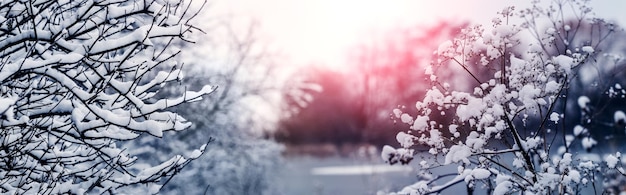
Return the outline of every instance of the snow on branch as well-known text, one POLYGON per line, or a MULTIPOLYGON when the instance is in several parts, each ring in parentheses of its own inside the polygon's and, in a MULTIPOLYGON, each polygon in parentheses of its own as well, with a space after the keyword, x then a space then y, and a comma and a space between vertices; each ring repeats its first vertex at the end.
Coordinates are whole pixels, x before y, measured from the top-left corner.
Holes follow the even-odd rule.
POLYGON ((148 192, 155 193, 175 174, 188 163, 203 154, 205 145, 187 158, 177 156, 154 167, 134 166, 136 159, 124 149, 117 146, 121 141, 129 141, 144 135, 162 137, 164 131, 180 131, 189 127, 191 123, 170 109, 176 106, 198 100, 216 89, 212 86, 205 86, 197 92, 189 91, 178 97, 155 99, 155 95, 165 84, 179 81, 183 78, 179 68, 166 71, 156 72, 159 65, 181 65, 171 59, 181 52, 170 41, 190 41, 185 37, 197 29, 188 22, 205 6, 203 2, 176 2, 153 0, 118 0, 108 1, 86 0, 70 1, 29 0, 3 2, 0 6, 0 129, 0 193, 13 194, 51 194, 116 193, 139 186, 147 188, 148 192))

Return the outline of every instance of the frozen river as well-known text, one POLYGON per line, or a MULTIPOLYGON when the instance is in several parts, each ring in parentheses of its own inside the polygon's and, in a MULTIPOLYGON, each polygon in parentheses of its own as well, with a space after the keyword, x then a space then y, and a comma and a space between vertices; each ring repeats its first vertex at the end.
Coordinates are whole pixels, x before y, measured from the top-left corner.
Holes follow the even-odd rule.
POLYGON ((286 166, 280 174, 279 183, 284 194, 310 194, 314 195, 349 194, 375 194, 379 191, 384 191, 397 190, 404 186, 414 183, 416 179, 411 167, 398 165, 394 166, 386 165, 380 160, 357 160, 349 158, 333 157, 322 158, 306 157, 290 157, 286 159, 285 166, 286 166))

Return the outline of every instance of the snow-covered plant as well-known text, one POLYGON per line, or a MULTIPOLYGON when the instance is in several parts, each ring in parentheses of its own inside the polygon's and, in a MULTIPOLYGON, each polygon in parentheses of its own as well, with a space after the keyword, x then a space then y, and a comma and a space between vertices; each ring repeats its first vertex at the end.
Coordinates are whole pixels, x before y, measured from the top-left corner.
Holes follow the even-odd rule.
MULTIPOLYGON (((281 95, 291 91, 287 83, 294 85, 299 82, 285 82, 285 79, 295 78, 286 73, 287 64, 275 64, 271 51, 263 48, 263 44, 256 36, 254 24, 242 25, 242 30, 233 25, 238 18, 227 18, 219 23, 210 23, 221 16, 215 16, 210 9, 198 14, 199 27, 211 30, 206 34, 193 34, 195 40, 211 40, 194 44, 184 44, 185 52, 177 58, 185 60, 185 79, 181 82, 192 89, 201 87, 206 82, 220 86, 214 93, 200 101, 178 106, 173 110, 194 123, 188 130, 167 136, 163 139, 152 137, 142 137, 140 141, 127 144, 130 151, 139 155, 140 161, 159 162, 174 154, 180 153, 212 140, 201 157, 189 164, 160 191, 165 194, 210 194, 214 195, 247 194, 276 194, 280 186, 272 183, 281 164, 282 145, 264 136, 275 131, 278 113, 283 112, 281 95)), ((184 89, 177 85, 168 85, 161 91, 161 95, 184 93, 184 89)))
POLYGON ((407 164, 414 160, 419 161, 421 181, 403 189, 396 194, 419 194, 438 193, 460 183, 465 183, 467 191, 483 190, 495 194, 574 194, 595 192, 615 192, 613 186, 622 185, 625 177, 619 153, 603 158, 587 154, 585 150, 573 146, 573 141, 579 138, 582 148, 590 149, 599 142, 592 132, 610 128, 620 128, 623 134, 625 117, 619 107, 592 110, 591 100, 583 94, 589 86, 600 89, 595 91, 611 98, 620 98, 622 77, 625 68, 620 60, 610 60, 616 55, 608 51, 624 52, 615 48, 612 39, 618 31, 614 24, 593 17, 586 1, 569 0, 565 1, 552 1, 546 8, 535 0, 531 8, 515 11, 514 7, 508 7, 499 12, 500 16, 492 20, 493 26, 486 28, 478 25, 463 29, 457 37, 440 45, 436 52, 432 65, 425 70, 431 85, 423 100, 416 102, 417 113, 406 113, 398 109, 393 111, 410 130, 399 132, 396 137, 402 148, 383 147, 382 158, 391 164, 398 163, 407 164), (614 115, 614 121, 602 127, 596 124, 603 123, 599 118, 605 111, 614 115), (434 170, 440 167, 448 167, 449 173, 434 174, 434 170), (449 71, 463 72, 454 77, 446 76, 449 71))
POLYGON ((175 68, 165 71, 156 71, 159 66, 177 64, 171 59, 179 53, 170 42, 186 41, 186 35, 196 28, 188 24, 203 5, 184 2, 149 0, 121 0, 27 1, 3 1, 0 6, 0 194, 53 194, 118 193, 130 189, 143 189, 143 193, 155 193, 188 163, 202 154, 206 146, 183 155, 177 155, 156 164, 135 163, 137 158, 119 145, 146 136, 162 137, 165 131, 181 131, 192 125, 178 114, 167 110, 175 106, 200 99, 215 89, 207 85, 196 91, 188 91, 178 97, 155 98, 162 86, 182 79, 181 69, 175 68))

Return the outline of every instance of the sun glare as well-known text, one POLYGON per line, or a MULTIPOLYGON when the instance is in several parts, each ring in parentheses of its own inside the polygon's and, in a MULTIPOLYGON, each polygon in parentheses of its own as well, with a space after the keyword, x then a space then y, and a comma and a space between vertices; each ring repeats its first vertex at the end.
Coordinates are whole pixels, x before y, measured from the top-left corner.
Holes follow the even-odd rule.
MULTIPOLYGON (((394 0, 314 0, 304 1, 282 0, 255 1, 245 0, 231 0, 227 9, 236 13, 258 19, 261 25, 259 31, 261 36, 287 55, 294 64, 307 65, 313 64, 335 69, 343 67, 349 51, 357 45, 367 43, 389 33, 390 29, 422 25, 433 25, 445 18, 459 18, 463 20, 470 20, 478 16, 488 14, 477 14, 490 7, 498 6, 498 3, 483 3, 482 9, 475 9, 474 3, 462 2, 450 0, 434 1, 394 0)), ((494 15, 496 11, 490 11, 490 16, 494 15)))
POLYGON ((411 4, 407 2, 394 1, 392 2, 380 0, 352 0, 340 1, 324 0, 322 1, 313 1, 310 5, 306 5, 304 13, 306 18, 302 24, 305 29, 300 36, 304 42, 296 41, 292 42, 302 44, 294 46, 304 49, 309 56, 308 58, 321 61, 323 65, 339 68, 344 61, 347 51, 351 47, 361 43, 394 26, 398 26, 407 21, 415 22, 421 18, 418 13, 410 13, 411 4))

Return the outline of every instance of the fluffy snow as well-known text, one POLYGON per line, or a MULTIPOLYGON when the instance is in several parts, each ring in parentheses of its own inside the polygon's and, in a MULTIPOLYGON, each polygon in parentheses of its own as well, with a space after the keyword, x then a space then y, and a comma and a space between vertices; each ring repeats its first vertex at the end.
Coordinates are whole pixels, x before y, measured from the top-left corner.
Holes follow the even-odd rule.
POLYGON ((617 124, 621 124, 619 123, 623 124, 626 123, 626 115, 623 111, 619 110, 614 113, 614 123, 617 124))
POLYGON ((442 134, 439 130, 435 129, 429 131, 430 138, 427 140, 427 144, 431 146, 433 146, 437 148, 443 147, 443 139, 442 134))
MULTIPOLYGON (((515 33, 519 31, 516 25, 501 24, 497 26, 493 31, 497 36, 502 37, 506 37, 511 36, 515 33)), ((502 13, 506 14, 510 13, 511 10, 507 8, 502 9, 502 13)))
POLYGON ((590 100, 587 96, 580 96, 577 101, 578 104, 581 109, 583 109, 587 108, 587 104, 591 101, 590 100))
POLYGON ((550 82, 546 83, 545 92, 550 93, 555 93, 559 91, 560 85, 558 82, 554 81, 548 81, 550 82))
POLYGON ((432 69, 432 66, 426 66, 424 69, 424 74, 427 75, 432 75, 434 73, 432 69))
POLYGON ((489 170, 481 168, 477 168, 472 170, 471 175, 476 179, 485 179, 489 178, 490 175, 491 177, 491 172, 489 170))
POLYGON ((566 168, 567 167, 571 164, 572 160, 572 154, 570 153, 564 153, 562 159, 561 158, 558 164, 559 164, 558 166, 560 171, 563 172, 566 168))
POLYGON ((616 166, 619 161, 619 159, 615 156, 611 154, 609 154, 606 158, 605 156, 605 160, 606 162, 608 167, 612 169, 616 167, 616 166))
POLYGON ((583 127, 580 125, 576 125, 573 130, 574 136, 578 136, 587 132, 587 129, 583 127))
POLYGON ((413 146, 414 144, 413 140, 415 139, 415 136, 408 134, 404 132, 399 132, 396 136, 398 143, 400 143, 402 147, 407 148, 413 146))
POLYGON ((8 134, 10 135, 6 135, 3 140, 2 140, 5 145, 8 144, 9 144, 23 137, 21 134, 8 134))
POLYGON ((558 123, 559 119, 560 119, 560 115, 558 113, 554 112, 552 114, 551 112, 550 119, 550 120, 554 122, 555 124, 558 123))
POLYGON ((581 179, 581 177, 580 172, 574 169, 571 170, 570 169, 566 177, 564 177, 564 183, 569 183, 570 181, 575 183, 579 183, 581 179))
POLYGON ((522 143, 524 146, 523 148, 526 150, 533 149, 539 146, 543 141, 541 137, 537 136, 538 137, 529 137, 524 141, 522 141, 522 143))
POLYGON ((417 131, 426 130, 428 128, 428 124, 429 118, 428 116, 418 116, 414 121, 412 127, 410 128, 417 131))
POLYGON ((521 90, 519 90, 518 94, 521 101, 523 102, 524 106, 531 108, 536 106, 537 102, 537 101, 534 100, 541 94, 541 89, 535 87, 529 84, 528 85, 524 85, 521 90))
POLYGON ((449 125, 448 130, 449 128, 449 132, 453 134, 457 133, 457 131, 458 125, 454 125, 453 123, 453 125, 449 125))
POLYGON ((151 184, 148 191, 149 194, 158 194, 162 187, 162 185, 155 184, 151 184))
POLYGON ((524 162, 524 161, 519 158, 514 158, 513 162, 512 163, 513 166, 517 168, 523 168, 525 163, 524 162))
POLYGON ((593 169, 596 167, 592 160, 586 160, 588 161, 580 162, 578 166, 581 168, 592 170, 593 169))
POLYGON ((582 49, 582 51, 588 53, 592 53, 594 52, 594 48, 591 46, 583 46, 582 49))
POLYGON ((471 147, 469 148, 477 149, 481 148, 486 144, 485 140, 481 137, 479 133, 475 131, 470 132, 470 133, 466 139, 466 146, 471 147))
POLYGON ((470 148, 468 146, 464 145, 454 145, 450 147, 449 151, 446 155, 445 157, 444 164, 456 163, 460 161, 463 161, 463 163, 468 164, 470 163, 468 157, 470 157, 472 153, 470 148))
POLYGON ((553 62, 561 67, 562 70, 569 71, 574 65, 574 59, 571 57, 564 55, 560 55, 558 56, 553 58, 553 62))
MULTIPOLYGON (((124 129, 120 128, 116 126, 111 126, 107 128, 106 129, 97 131, 95 130, 88 130, 83 134, 87 137, 95 137, 110 138, 122 140, 128 140, 137 138, 140 135, 132 132, 133 131, 128 131, 124 129)), ((83 126, 81 126, 85 123, 80 123, 76 125, 81 127, 87 129, 90 129, 83 126)), ((84 125, 87 126, 93 126, 91 125, 84 125)))
POLYGON ((503 181, 494 188, 493 195, 502 195, 509 194, 509 193, 513 186, 513 183, 510 181, 503 181))
POLYGON ((452 41, 448 40, 439 45, 437 52, 438 55, 445 56, 451 56, 452 54, 452 52, 451 52, 453 44, 452 41))
POLYGON ((402 114, 401 114, 400 118, 403 123, 411 124, 413 121, 413 117, 412 117, 408 114, 404 113, 402 114))
POLYGON ((565 135, 566 146, 569 147, 571 143, 575 138, 575 136, 571 135, 567 134, 569 135, 565 135))
POLYGON ((408 163, 413 158, 413 154, 414 150, 412 149, 401 148, 395 149, 392 146, 384 145, 381 153, 381 157, 385 163, 394 164, 398 162, 404 163, 408 163))
POLYGON ((402 113, 402 111, 400 109, 396 108, 394 109, 393 110, 393 114, 394 114, 396 118, 400 118, 402 113))
POLYGON ((443 106, 444 104, 444 96, 442 92, 438 89, 436 88, 432 88, 426 92, 425 97, 422 103, 429 104, 433 103, 439 106, 443 106))
POLYGON ((6 111, 12 106, 16 103, 17 99, 18 98, 10 97, 6 97, 4 98, 0 98, 0 114, 5 114, 6 111))
POLYGON ((597 141, 590 137, 586 137, 582 139, 582 144, 583 148, 588 149, 590 149, 597 144, 597 141))
POLYGON ((382 160, 386 162, 390 161, 390 159, 394 156, 395 156, 396 151, 393 147, 386 145, 384 145, 382 150, 381 155, 382 160))
POLYGON ((566 31, 572 30, 571 29, 570 25, 565 25, 564 28, 565 32, 566 31))
POLYGON ((200 154, 201 156, 203 152, 201 150, 197 149, 195 150, 190 154, 186 157, 193 159, 197 159, 196 158, 200 157, 200 154))
MULTIPOLYGON (((476 116, 480 116, 482 113, 484 106, 482 99, 476 98, 469 98, 467 105, 459 105, 456 110, 456 113, 460 120, 465 121, 469 120, 471 118, 476 116)), ((472 125, 474 124, 469 124, 472 125)))

